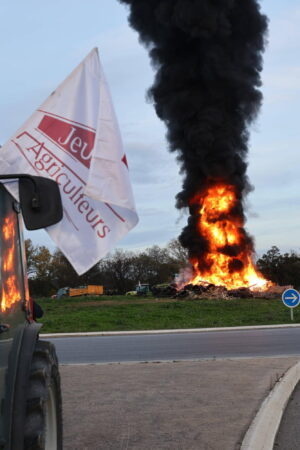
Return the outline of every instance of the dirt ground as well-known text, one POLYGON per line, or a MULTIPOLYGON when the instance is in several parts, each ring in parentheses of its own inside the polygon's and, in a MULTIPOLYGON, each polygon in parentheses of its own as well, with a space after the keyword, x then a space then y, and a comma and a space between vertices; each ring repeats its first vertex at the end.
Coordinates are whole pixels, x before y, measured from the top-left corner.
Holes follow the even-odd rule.
POLYGON ((238 449, 245 433, 262 401, 279 378, 289 367, 298 362, 298 358, 263 358, 191 361, 156 363, 139 363, 61 366, 64 407, 64 450, 231 450, 238 449))

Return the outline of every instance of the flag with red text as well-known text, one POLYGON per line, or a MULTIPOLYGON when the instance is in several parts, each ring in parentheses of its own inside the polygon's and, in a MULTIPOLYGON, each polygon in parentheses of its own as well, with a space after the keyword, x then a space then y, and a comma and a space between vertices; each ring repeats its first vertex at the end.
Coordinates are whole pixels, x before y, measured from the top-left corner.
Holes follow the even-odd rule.
MULTIPOLYGON (((61 192, 64 214, 61 222, 46 229, 55 243, 65 255, 79 274, 83 273, 94 265, 111 250, 113 246, 137 224, 138 220, 129 175, 127 160, 123 147, 118 125, 106 80, 100 62, 97 49, 94 49, 57 88, 0 150, 0 170, 2 174, 17 173, 26 173, 50 178, 58 183, 61 192)), ((9 190, 17 197, 17 189, 10 185, 9 190)))

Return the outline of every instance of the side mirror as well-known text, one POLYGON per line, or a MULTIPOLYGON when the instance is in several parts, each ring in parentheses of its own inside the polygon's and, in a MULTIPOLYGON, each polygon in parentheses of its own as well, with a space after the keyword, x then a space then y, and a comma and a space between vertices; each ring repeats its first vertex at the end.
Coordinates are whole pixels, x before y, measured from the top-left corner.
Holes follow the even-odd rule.
POLYGON ((25 225, 28 230, 35 230, 47 227, 57 223, 63 218, 63 212, 61 198, 59 188, 57 183, 50 179, 42 177, 23 174, 13 174, 11 175, 0 175, 0 179, 11 179, 15 178, 19 180, 19 195, 20 205, 25 225))
POLYGON ((47 178, 35 176, 30 176, 30 178, 19 178, 19 191, 20 205, 25 225, 28 230, 35 230, 47 227, 56 224, 62 219, 63 215, 62 205, 60 193, 58 185, 55 181, 47 178))

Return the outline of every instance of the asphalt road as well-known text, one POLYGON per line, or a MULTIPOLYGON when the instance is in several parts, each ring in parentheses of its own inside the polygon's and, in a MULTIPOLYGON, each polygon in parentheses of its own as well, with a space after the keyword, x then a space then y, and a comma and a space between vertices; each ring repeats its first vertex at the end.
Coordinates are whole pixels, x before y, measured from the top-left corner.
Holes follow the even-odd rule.
POLYGON ((208 332, 178 334, 113 336, 58 338, 46 339, 52 341, 56 347, 60 363, 67 364, 126 362, 181 360, 250 357, 285 356, 300 355, 300 328, 285 328, 281 329, 246 330, 242 331, 208 332))
POLYGON ((285 410, 275 441, 274 446, 274 450, 283 450, 300 449, 300 430, 299 426, 300 414, 300 383, 298 383, 291 397, 285 410))

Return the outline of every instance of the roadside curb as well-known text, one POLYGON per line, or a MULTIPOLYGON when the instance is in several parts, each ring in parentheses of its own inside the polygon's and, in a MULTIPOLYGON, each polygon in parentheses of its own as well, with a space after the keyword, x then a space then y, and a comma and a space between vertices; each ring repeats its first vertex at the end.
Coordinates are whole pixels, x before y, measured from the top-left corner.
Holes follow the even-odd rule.
POLYGON ((78 337, 85 337, 108 336, 146 335, 165 334, 197 333, 212 332, 237 331, 258 330, 269 329, 292 328, 299 328, 300 324, 281 324, 279 325, 266 325, 248 326, 228 327, 206 328, 184 329, 156 330, 148 330, 126 331, 113 331, 85 332, 55 333, 51 333, 39 334, 43 338, 55 338, 78 337))
POLYGON ((251 424, 245 436, 241 446, 241 450, 272 450, 274 445, 275 438, 280 425, 282 416, 289 399, 300 379, 300 362, 299 362, 290 368, 278 382, 263 402, 259 410, 251 424))

